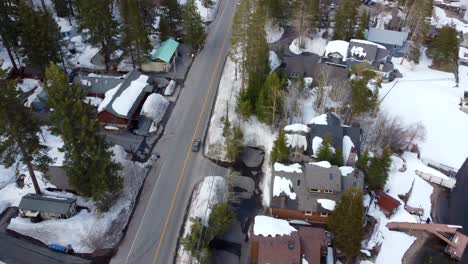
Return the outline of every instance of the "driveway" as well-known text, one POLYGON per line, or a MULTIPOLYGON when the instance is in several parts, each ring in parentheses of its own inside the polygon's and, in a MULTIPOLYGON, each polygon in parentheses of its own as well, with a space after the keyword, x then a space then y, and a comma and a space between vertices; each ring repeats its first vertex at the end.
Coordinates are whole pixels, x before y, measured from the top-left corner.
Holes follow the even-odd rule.
POLYGON ((225 0, 221 2, 216 20, 210 24, 207 41, 203 50, 196 56, 187 76, 183 89, 166 126, 164 134, 158 142, 155 148, 161 154, 161 158, 155 164, 147 177, 140 199, 123 240, 111 263, 159 263, 164 264, 173 263, 181 228, 194 185, 205 176, 212 175, 225 175, 226 169, 218 166, 207 159, 200 153, 191 153, 191 144, 195 138, 203 139, 207 128, 211 110, 215 100, 216 91, 229 48, 232 17, 237 1, 225 0))

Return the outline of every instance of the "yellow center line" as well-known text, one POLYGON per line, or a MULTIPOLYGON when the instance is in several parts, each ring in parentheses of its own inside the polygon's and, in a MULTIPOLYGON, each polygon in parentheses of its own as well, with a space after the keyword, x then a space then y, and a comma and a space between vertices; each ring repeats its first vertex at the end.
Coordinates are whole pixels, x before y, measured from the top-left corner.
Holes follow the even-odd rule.
MULTIPOLYGON (((191 145, 190 145, 187 151, 186 158, 185 158, 181 173, 180 173, 175 192, 174 192, 171 203, 166 220, 164 224, 161 236, 159 240, 153 260, 152 264, 156 264, 160 251, 162 243, 165 237, 166 231, 174 209, 176 199, 181 183, 185 175, 185 171, 188 163, 188 161, 191 155, 191 145)), ((215 70, 212 75, 210 80, 209 87, 208 91, 206 95, 202 106, 202 110, 200 113, 194 133, 190 144, 194 141, 199 129, 205 111, 209 96, 213 87, 214 80, 217 73, 219 69, 219 65, 223 54, 223 51, 226 45, 227 36, 223 39, 223 43, 219 54, 217 60, 215 67, 215 70)), ((221 18, 226 8, 226 7, 222 11, 221 18)))

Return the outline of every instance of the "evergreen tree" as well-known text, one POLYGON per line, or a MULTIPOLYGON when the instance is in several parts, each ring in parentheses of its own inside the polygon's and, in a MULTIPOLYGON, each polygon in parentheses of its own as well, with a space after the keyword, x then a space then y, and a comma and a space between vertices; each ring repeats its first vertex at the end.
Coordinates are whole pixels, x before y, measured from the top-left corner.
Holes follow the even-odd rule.
POLYGON ((184 7, 183 16, 183 24, 186 31, 184 38, 185 43, 192 47, 192 48, 197 49, 204 44, 207 34, 206 34, 202 18, 199 13, 194 0, 189 0, 184 7))
POLYGON ((161 4, 161 8, 164 12, 164 14, 168 19, 168 21, 171 27, 175 27, 176 26, 176 22, 181 16, 180 6, 179 5, 178 0, 163 0, 161 4))
POLYGON ((53 2, 54 8, 58 17, 60 17, 64 18, 69 16, 69 10, 67 4, 67 0, 53 0, 53 2))
POLYGON ((92 45, 99 45, 104 59, 106 70, 110 70, 111 55, 116 48, 116 39, 118 23, 114 19, 110 10, 110 0, 102 0, 98 1, 92 0, 79 0, 79 7, 80 13, 79 20, 81 28, 89 28, 90 36, 89 40, 92 45))
MULTIPOLYGON (((371 113, 377 110, 379 102, 378 89, 376 89, 373 92, 368 86, 368 82, 376 77, 375 71, 368 70, 364 67, 353 67, 352 71, 353 70, 357 77, 351 80, 351 105, 350 112, 347 119, 348 124, 354 116, 359 115, 365 113, 371 113)), ((357 64, 360 65, 367 65, 367 63, 363 64, 357 64)))
POLYGON ((159 37, 161 41, 167 40, 167 39, 171 37, 172 32, 171 31, 171 27, 168 20, 165 15, 161 15, 160 17, 159 28, 159 37))
POLYGON ((334 236, 333 241, 335 246, 342 251, 348 257, 353 257, 359 254, 364 233, 364 216, 363 193, 361 189, 357 188, 350 188, 342 195, 339 201, 338 201, 332 214, 327 221, 327 226, 334 236))
POLYGON ((368 29, 369 21, 369 16, 367 10, 364 10, 360 17, 358 27, 355 38, 356 37, 358 39, 365 39, 365 34, 368 29))
POLYGON ((241 129, 239 126, 235 126, 233 134, 229 130, 226 136, 226 147, 227 159, 231 161, 236 161, 239 159, 243 145, 243 134, 241 129))
POLYGON ((366 178, 366 182, 370 189, 374 190, 383 188, 388 178, 389 171, 391 166, 391 151, 389 148, 385 148, 381 156, 373 157, 367 170, 366 178))
POLYGON ((146 29, 146 33, 151 33, 155 32, 154 23, 156 19, 157 15, 156 9, 152 0, 139 0, 141 1, 137 1, 137 3, 143 23, 146 29))
POLYGON ((291 1, 285 0, 263 0, 262 3, 265 6, 268 17, 272 19, 274 23, 279 23, 285 20, 289 17, 291 13, 291 9, 292 5, 291 1))
POLYGON ((458 59, 458 53, 459 47, 458 34, 457 30, 452 26, 445 26, 440 29, 440 31, 436 38, 430 43, 429 48, 429 54, 433 59, 433 66, 440 68, 445 68, 450 71, 454 70, 456 63, 458 59))
POLYGON ((355 167, 362 171, 366 176, 367 172, 369 161, 369 152, 367 148, 362 155, 359 158, 355 165, 355 167))
POLYGON ((20 34, 22 50, 23 55, 27 57, 27 61, 33 66, 36 67, 42 74, 50 62, 55 62, 59 61, 59 53, 58 39, 59 33, 57 25, 49 12, 41 10, 35 10, 26 4, 24 1, 20 1, 19 10, 19 14, 20 34))
MULTIPOLYGON (((248 28, 250 24, 251 15, 251 11, 253 6, 253 0, 244 0, 239 2, 234 15, 233 20, 231 39, 231 48, 230 57, 232 61, 236 63, 236 67, 239 63, 240 64, 241 76, 241 92, 243 93, 245 89, 245 85, 247 78, 247 65, 246 61, 247 55, 247 50, 248 28), (237 54, 240 53, 240 56, 237 54)), ((250 108, 249 104, 245 103, 245 101, 242 101, 244 105, 241 112, 246 112, 248 116, 252 111, 245 111, 245 108, 250 108)), ((237 67, 236 68, 236 80, 237 78, 237 67)), ((239 105, 239 110, 242 107, 239 105)))
POLYGON ((0 0, 0 37, 8 55, 14 69, 18 68, 14 57, 14 53, 16 53, 19 47, 18 42, 19 29, 18 20, 18 13, 19 13, 17 5, 13 5, 7 0, 0 0))
POLYGON ((334 154, 335 156, 332 146, 332 138, 330 134, 326 134, 322 142, 322 143, 318 149, 317 153, 315 155, 319 161, 327 161, 332 162, 334 159, 334 154))
POLYGON ((91 197, 96 203, 99 210, 104 211, 108 209, 111 205, 113 200, 120 190, 122 186, 122 179, 118 174, 121 165, 115 163, 112 159, 112 153, 108 148, 103 136, 99 135, 99 125, 95 118, 94 108, 83 101, 85 94, 77 84, 68 84, 68 77, 55 65, 51 64, 46 73, 46 77, 48 84, 45 90, 48 95, 47 104, 54 109, 48 120, 55 134, 60 134, 64 141, 64 145, 63 149, 65 153, 64 167, 70 183, 77 192, 86 197, 91 197))
POLYGON ((314 31, 318 28, 319 12, 319 8, 320 0, 295 0, 294 4, 297 23, 297 27, 299 31, 299 46, 303 47, 303 42, 302 37, 306 35, 310 31, 314 31))
POLYGON ((330 163, 337 166, 343 166, 346 161, 344 161, 343 157, 343 153, 341 149, 336 149, 335 153, 333 155, 332 159, 330 163))
POLYGON ((256 105, 256 111, 259 122, 260 121, 273 126, 275 121, 279 117, 283 114, 284 104, 284 99, 283 84, 280 78, 275 71, 268 76, 266 80, 263 88, 260 93, 258 101, 256 105))
POLYGON ((215 238, 216 236, 224 234, 235 220, 235 214, 233 210, 227 202, 222 202, 214 205, 211 209, 211 213, 209 217, 209 225, 208 229, 209 233, 208 239, 211 240, 215 238))
POLYGON ((215 4, 214 0, 201 0, 202 5, 206 10, 207 14, 205 15, 208 16, 209 9, 211 9, 214 5, 215 4))
POLYGON ((35 174, 34 166, 40 171, 46 173, 48 166, 52 161, 47 154, 48 148, 41 143, 39 137, 41 130, 39 121, 28 111, 24 108, 19 99, 20 94, 17 90, 13 82, 0 78, 0 89, 3 91, 0 94, 0 138, 2 138, 0 145, 0 162, 8 168, 19 161, 26 164, 29 174, 32 180, 35 191, 39 194, 41 193, 35 174))
POLYGON ((123 35, 122 42, 122 46, 125 52, 130 55, 134 67, 138 64, 141 68, 141 64, 147 56, 151 49, 151 45, 148 36, 143 18, 140 13, 137 4, 136 0, 120 0, 120 8, 122 19, 122 31, 123 35))
POLYGON ((335 27, 334 32, 333 39, 338 40, 345 40, 347 41, 352 38, 354 34, 354 29, 356 19, 357 21, 358 12, 358 8, 361 1, 355 0, 344 0, 339 3, 336 14, 335 19, 335 27))
POLYGON ((191 218, 190 220, 192 223, 190 231, 190 234, 180 240, 185 250, 186 250, 201 263, 206 263, 208 257, 209 259, 209 241, 205 239, 203 235, 205 231, 205 227, 204 227, 200 218, 191 218))
POLYGON ((279 162, 288 162, 289 158, 289 149, 286 142, 286 137, 285 133, 283 129, 281 129, 274 143, 274 145, 271 152, 271 159, 272 163, 279 162))

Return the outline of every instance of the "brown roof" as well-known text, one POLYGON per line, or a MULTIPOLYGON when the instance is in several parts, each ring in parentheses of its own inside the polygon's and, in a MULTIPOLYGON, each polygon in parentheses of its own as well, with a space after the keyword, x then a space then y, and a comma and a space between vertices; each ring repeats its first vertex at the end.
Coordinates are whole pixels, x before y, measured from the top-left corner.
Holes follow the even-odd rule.
POLYGON ((400 202, 394 198, 382 191, 377 191, 376 193, 378 196, 379 197, 377 203, 387 217, 389 217, 393 212, 400 204, 400 202))
POLYGON ((327 238, 324 229, 305 226, 294 226, 298 230, 301 244, 303 253, 308 263, 322 263, 321 259, 324 254, 327 250, 327 238))

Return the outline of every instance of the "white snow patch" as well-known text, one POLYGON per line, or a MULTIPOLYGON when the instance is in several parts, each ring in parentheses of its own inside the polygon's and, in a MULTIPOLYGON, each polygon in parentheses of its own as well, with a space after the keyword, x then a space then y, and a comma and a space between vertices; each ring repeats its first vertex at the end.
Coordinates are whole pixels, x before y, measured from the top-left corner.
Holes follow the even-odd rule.
POLYGON ((255 235, 267 237, 270 236, 274 237, 278 236, 289 235, 293 232, 298 231, 294 227, 290 226, 286 220, 278 219, 263 215, 259 215, 255 217, 253 230, 255 235))
POLYGON ((271 72, 272 72, 278 68, 281 64, 281 62, 279 58, 275 52, 270 50, 269 53, 269 63, 271 72))
POLYGON ((347 54, 349 46, 349 42, 341 40, 333 40, 335 41, 330 41, 325 48, 325 57, 326 57, 330 54, 337 53, 343 57, 343 61, 345 61, 347 58, 347 54))
POLYGON ((355 46, 353 46, 350 51, 351 55, 355 56, 364 57, 368 54, 365 52, 363 47, 355 46))
POLYGON ((41 143, 42 143, 50 148, 47 155, 55 161, 49 165, 54 166, 62 166, 63 164, 65 153, 60 151, 59 149, 63 147, 64 143, 60 136, 53 135, 49 130, 47 126, 45 126, 41 128, 41 135, 39 136, 41 143))
MULTIPOLYGON (((219 1, 217 0, 213 0, 214 4, 211 8, 205 8, 202 3, 204 2, 201 0, 195 0, 196 7, 204 22, 209 22, 213 21, 216 15, 217 9, 218 11, 219 1)), ((187 3, 189 1, 185 0, 178 0, 179 4, 183 5, 187 3)))
POLYGON ((318 166, 324 168, 331 168, 331 166, 330 162, 326 161, 320 161, 318 162, 309 162, 309 164, 318 166))
POLYGON ((318 151, 323 141, 323 139, 321 137, 315 136, 312 141, 312 147, 314 155, 317 155, 315 154, 319 152, 318 151))
POLYGON ((165 87, 164 94, 165 96, 169 96, 173 95, 174 91, 176 87, 176 82, 173 80, 171 80, 166 88, 165 87))
POLYGON ((351 39, 350 42, 362 43, 363 44, 372 45, 376 46, 381 49, 386 49, 386 47, 382 45, 375 43, 371 41, 359 39, 351 39))
POLYGON ((280 26, 278 25, 280 24, 273 24, 271 20, 270 20, 265 23, 265 28, 267 43, 273 43, 279 41, 284 33, 284 28, 280 26))
POLYGON ((139 97, 143 90, 147 85, 147 81, 149 77, 145 75, 141 75, 139 78, 131 82, 129 86, 116 98, 112 104, 114 111, 121 115, 125 116, 127 115, 137 99, 139 97))
POLYGON ((343 159, 345 164, 348 162, 349 156, 352 150, 355 146, 352 141, 350 137, 346 135, 343 138, 343 159))
POLYGON ((97 107, 102 104, 103 99, 99 97, 92 97, 89 96, 84 98, 84 102, 93 106, 97 107))
POLYGON ((346 176, 353 172, 354 170, 354 168, 349 166, 343 166, 339 167, 339 168, 341 172, 342 176, 346 176))
POLYGON ((286 139, 288 147, 293 148, 303 149, 303 150, 307 149, 307 140, 305 136, 304 135, 294 134, 286 134, 286 139))
POLYGON ((98 108, 98 112, 102 112, 108 105, 112 100, 115 94, 120 88, 121 84, 118 84, 117 86, 109 90, 105 93, 105 97, 100 104, 98 108))
POLYGON ((327 122, 327 114, 323 114, 321 115, 320 115, 316 117, 315 117, 311 120, 310 120, 309 124, 325 125, 329 124, 327 122))
POLYGON ((275 176, 274 178, 273 189, 273 196, 278 197, 283 193, 287 195, 290 199, 295 200, 296 198, 296 194, 292 191, 291 190, 292 186, 292 182, 288 179, 284 177, 275 176))
POLYGON ((431 24, 436 26, 440 28, 446 25, 455 25, 457 31, 461 31, 464 33, 468 33, 468 24, 467 24, 460 20, 456 18, 452 18, 448 17, 444 9, 434 6, 433 9, 433 16, 431 19, 431 24))
POLYGON ((23 78, 20 82, 16 84, 17 89, 19 89, 24 93, 28 92, 39 86, 40 84, 39 80, 27 78, 23 78))
POLYGON ((320 55, 324 54, 326 43, 327 45, 327 40, 322 38, 318 35, 312 39, 311 39, 307 37, 302 37, 302 44, 301 46, 299 42, 299 38, 294 39, 290 45, 289 48, 291 52, 298 55, 302 54, 304 52, 312 53, 322 56, 320 55))
POLYGON ((334 200, 326 199, 317 199, 317 202, 324 208, 328 210, 333 211, 335 209, 336 203, 334 200))
POLYGON ((292 124, 284 127, 284 131, 286 132, 307 133, 311 130, 310 129, 307 125, 301 124, 292 124))
POLYGON ((289 165, 285 165, 281 163, 275 162, 274 165, 274 171, 281 171, 289 173, 302 173, 302 167, 300 164, 296 163, 289 165))
POLYGON ((140 114, 145 116, 151 119, 156 124, 158 124, 163 118, 166 110, 169 104, 169 102, 166 98, 161 95, 156 93, 152 93, 152 94, 148 96, 148 97, 143 105, 142 109, 140 114))

